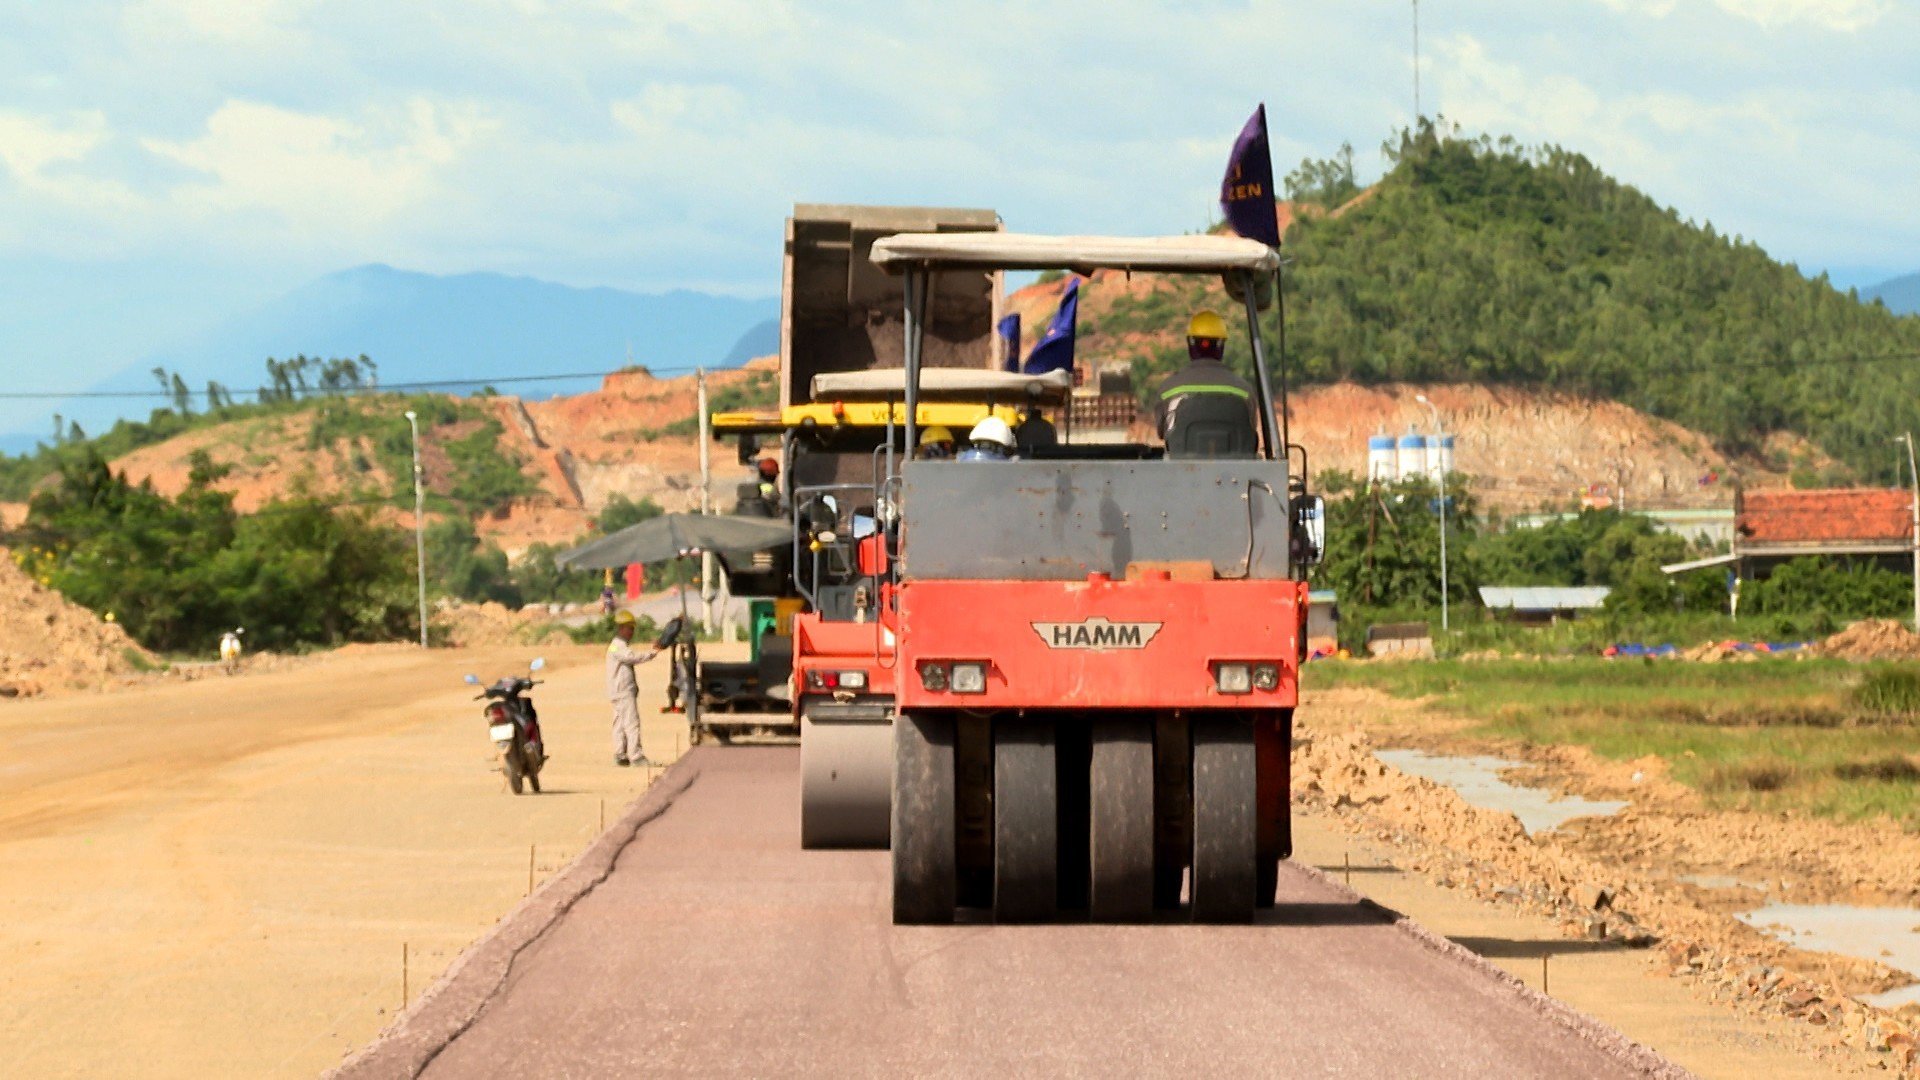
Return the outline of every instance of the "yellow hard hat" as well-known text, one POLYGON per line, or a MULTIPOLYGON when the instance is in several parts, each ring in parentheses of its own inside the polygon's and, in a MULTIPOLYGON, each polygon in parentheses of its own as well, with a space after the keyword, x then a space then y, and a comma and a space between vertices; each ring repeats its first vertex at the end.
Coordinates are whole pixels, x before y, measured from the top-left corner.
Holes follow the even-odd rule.
POLYGON ((623 609, 614 614, 613 621, 616 627, 636 625, 636 620, 632 612, 623 609))
POLYGON ((1227 327, 1221 316, 1211 310, 1204 309, 1194 314, 1189 325, 1188 336, 1195 338, 1224 339, 1227 335, 1227 327))
POLYGON ((921 441, 926 444, 943 443, 951 444, 955 441, 954 436, 948 428, 942 425, 935 425, 924 430, 921 441))

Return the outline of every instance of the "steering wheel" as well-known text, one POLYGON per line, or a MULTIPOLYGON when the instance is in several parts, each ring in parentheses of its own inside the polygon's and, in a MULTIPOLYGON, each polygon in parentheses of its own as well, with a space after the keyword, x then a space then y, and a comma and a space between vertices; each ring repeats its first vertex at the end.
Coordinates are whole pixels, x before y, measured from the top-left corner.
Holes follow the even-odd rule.
POLYGON ((684 630, 684 619, 679 616, 675 616, 666 623, 656 641, 656 649, 665 650, 677 644, 684 630))

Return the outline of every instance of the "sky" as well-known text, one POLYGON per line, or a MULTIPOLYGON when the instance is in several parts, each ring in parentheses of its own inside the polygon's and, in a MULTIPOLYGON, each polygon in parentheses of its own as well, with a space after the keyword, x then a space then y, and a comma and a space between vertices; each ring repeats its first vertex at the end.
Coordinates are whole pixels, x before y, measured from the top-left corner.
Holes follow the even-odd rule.
MULTIPOLYGON (((1351 142, 1365 172, 1379 172, 1378 145, 1414 116, 1413 6, 1406 1, 793 3, 771 0, 0 0, 0 363, 21 387, 76 386, 124 365, 155 343, 259 304, 323 273, 374 261, 435 273, 487 270, 650 291, 682 286, 757 297, 777 293, 782 219, 796 200, 995 207, 1014 230, 1143 234, 1192 230, 1209 222, 1228 145, 1256 102, 1267 103, 1277 172, 1351 142)), ((1421 107, 1469 130, 1574 148, 1661 201, 1847 287, 1920 269, 1920 4, 1904 0, 1432 0, 1419 6, 1421 107)))

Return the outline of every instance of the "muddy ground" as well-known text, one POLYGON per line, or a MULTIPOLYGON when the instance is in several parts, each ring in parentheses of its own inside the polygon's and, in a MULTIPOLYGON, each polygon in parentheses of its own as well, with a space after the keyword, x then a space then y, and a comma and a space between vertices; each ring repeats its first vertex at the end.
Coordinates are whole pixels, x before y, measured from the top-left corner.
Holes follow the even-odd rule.
POLYGON ((1368 689, 1309 691, 1298 724, 1294 783, 1297 802, 1330 812, 1349 832, 1387 846, 1403 866, 1452 892, 1553 918, 1565 940, 1642 950, 1647 969, 1688 984, 1708 999, 1776 1023, 1807 1051, 1830 1061, 1872 1068, 1912 1068, 1917 1057, 1912 1029, 1920 1008, 1886 1011, 1859 1004, 1852 996, 1913 983, 1914 976, 1877 963, 1792 949, 1732 917, 1768 901, 1908 906, 1920 898, 1920 839, 1889 824, 1849 825, 1807 818, 1708 809, 1694 792, 1667 779, 1659 759, 1611 763, 1578 748, 1522 744, 1470 737, 1467 721, 1368 689), (1388 745, 1451 754, 1493 754, 1538 765, 1515 773, 1513 780, 1597 799, 1624 800, 1631 804, 1616 816, 1580 818, 1557 830, 1529 836, 1512 814, 1470 806, 1451 790, 1380 764, 1371 751, 1388 745), (1700 876, 1718 880, 1709 888, 1680 879, 1700 876))

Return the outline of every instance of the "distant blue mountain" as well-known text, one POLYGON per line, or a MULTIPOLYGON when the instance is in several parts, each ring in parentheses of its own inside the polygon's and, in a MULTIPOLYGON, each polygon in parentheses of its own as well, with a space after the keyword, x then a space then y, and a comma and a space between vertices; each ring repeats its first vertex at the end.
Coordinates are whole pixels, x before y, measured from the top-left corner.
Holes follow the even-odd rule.
MULTIPOLYGON (((301 354, 325 357, 366 355, 376 361, 381 384, 472 379, 474 383, 517 376, 610 371, 631 359, 660 373, 732 365, 777 349, 777 298, 745 299, 680 290, 648 295, 609 288, 576 288, 528 278, 485 273, 440 276, 369 264, 322 277, 246 315, 228 321, 195 338, 161 350, 114 376, 107 388, 151 389, 151 367, 176 371, 197 390, 211 378, 238 392, 265 383, 264 360, 301 354)), ((510 388, 529 397, 578 390, 580 385, 535 383, 510 388)))
POLYGON ((776 354, 779 349, 779 319, 775 317, 766 320, 748 329, 736 342, 719 366, 724 367, 738 367, 755 358, 776 354))
POLYGON ((1872 287, 1860 290, 1861 299, 1869 302, 1878 298, 1891 310, 1900 314, 1920 314, 1920 272, 1895 278, 1872 287))

